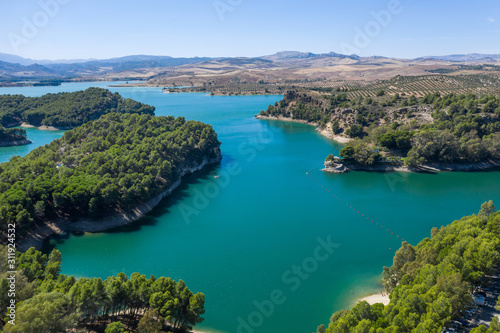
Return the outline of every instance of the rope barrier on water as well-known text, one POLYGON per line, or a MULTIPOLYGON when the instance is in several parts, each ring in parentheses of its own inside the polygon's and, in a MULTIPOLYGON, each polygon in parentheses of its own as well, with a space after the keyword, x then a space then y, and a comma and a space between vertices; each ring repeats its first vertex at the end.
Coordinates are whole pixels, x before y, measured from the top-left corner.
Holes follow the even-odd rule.
MULTIPOLYGON (((312 180, 328 193, 333 195, 333 197, 334 197, 340 201, 342 201, 342 199, 337 195, 332 193, 328 188, 323 185, 310 174, 313 171, 318 168, 318 166, 323 162, 319 162, 318 164, 309 170, 306 174, 312 180)), ((360 214, 360 211, 348 204, 346 202, 346 206, 348 207, 358 214, 360 214)), ((394 232, 392 232, 388 229, 386 229, 386 232, 389 233, 394 236, 394 232)), ((365 217, 365 213, 361 213, 361 217, 365 217)), ((366 221, 370 221, 370 217, 366 217, 366 221)), ((400 236, 395 234, 396 238, 400 238, 400 236)), ((375 223, 373 219, 371 219, 371 223, 375 223)), ((384 228, 381 224, 380 227, 381 229, 385 229, 384 228)), ((401 237, 401 240, 404 241, 405 239, 401 237)), ((379 223, 376 223, 376 226, 379 226, 379 223)))

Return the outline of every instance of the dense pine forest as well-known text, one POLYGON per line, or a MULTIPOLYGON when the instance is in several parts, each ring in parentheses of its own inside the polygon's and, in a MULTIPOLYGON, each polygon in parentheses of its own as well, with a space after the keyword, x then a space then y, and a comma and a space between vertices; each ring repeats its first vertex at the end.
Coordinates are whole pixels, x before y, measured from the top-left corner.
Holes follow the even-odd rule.
POLYGON ((140 203, 146 202, 168 189, 177 181, 184 170, 197 166, 220 157, 220 143, 215 132, 211 126, 195 121, 187 121, 181 117, 156 117, 149 115, 111 113, 65 133, 63 137, 33 151, 24 157, 15 156, 9 162, 0 164, 0 219, 2 232, 6 232, 8 223, 16 223, 18 238, 31 229, 34 224, 57 219, 69 221, 79 218, 89 218, 93 220, 109 215, 128 211, 134 208, 140 203))
POLYGON ((0 124, 0 146, 6 146, 11 145, 15 142, 17 142, 27 140, 26 132, 24 129, 14 128, 10 129, 6 129, 2 126, 0 124))
POLYGON ((203 320, 205 297, 203 293, 192 293, 181 279, 177 282, 169 278, 152 276, 148 278, 138 273, 134 273, 129 277, 123 273, 109 277, 103 281, 101 278, 77 278, 60 274, 62 259, 61 253, 55 249, 48 256, 32 248, 24 253, 16 252, 16 261, 19 269, 16 278, 16 300, 15 325, 9 324, 8 308, 10 304, 9 290, 11 281, 7 269, 8 248, 0 245, 0 307, 3 312, 0 318, 0 325, 4 333, 25 332, 64 332, 78 327, 81 331, 96 330, 102 332, 125 332, 125 326, 136 332, 185 332, 203 320))
MULTIPOLYGON (((444 327, 448 327, 450 320, 459 318, 474 302, 471 294, 475 287, 488 284, 488 277, 497 269, 500 262, 500 212, 495 212, 495 205, 490 201, 483 204, 478 214, 462 218, 445 227, 431 229, 431 238, 426 238, 415 246, 403 242, 402 247, 396 252, 392 267, 384 267, 383 282, 387 292, 390 293, 390 304, 385 307, 382 303, 371 305, 364 301, 359 303, 351 310, 342 310, 333 314, 326 329, 322 326, 318 328, 318 332, 337 333, 366 332, 370 333, 407 332, 441 332, 444 327)), ((496 319, 488 332, 498 332, 500 327, 496 319)), ((479 332, 487 332, 486 326, 475 330, 479 332)))
POLYGON ((282 117, 316 123, 322 128, 330 130, 332 135, 342 135, 352 139, 341 152, 341 157, 365 165, 376 164, 380 156, 395 156, 402 157, 406 165, 417 166, 429 163, 472 163, 500 159, 500 99, 493 96, 484 95, 478 96, 473 94, 463 95, 448 94, 442 97, 438 92, 418 98, 414 96, 386 95, 384 91, 378 92, 376 97, 369 97, 365 99, 349 100, 341 90, 326 96, 318 93, 289 91, 283 100, 261 112, 261 116, 282 117))
POLYGON ((114 112, 121 113, 133 113, 154 115, 155 108, 151 106, 129 99, 122 98, 118 93, 112 93, 106 89, 92 87, 82 91, 67 93, 47 94, 40 97, 26 97, 22 95, 0 95, 0 125, 7 127, 17 126, 24 122, 34 126, 52 126, 58 128, 72 128, 89 121, 98 119, 101 115, 114 112))
MULTIPOLYGON (((187 121, 182 117, 154 117, 154 108, 99 88, 91 88, 75 93, 48 94, 38 98, 29 98, 19 95, 0 96, 0 122, 10 127, 25 122, 36 126, 77 127, 66 132, 61 138, 34 150, 25 157, 14 156, 9 162, 0 164, 0 214, 2 243, 9 243, 8 247, 0 245, 0 302, 3 313, 0 317, 2 332, 62 332, 75 329, 108 332, 185 332, 204 319, 204 294, 191 292, 181 279, 177 282, 165 277, 149 277, 134 272, 129 278, 123 273, 102 280, 98 278, 78 278, 61 275, 61 254, 57 249, 46 255, 32 248, 25 253, 15 252, 17 273, 15 277, 16 325, 9 324, 12 276, 9 272, 14 248, 13 226, 17 240, 47 222, 57 220, 65 224, 84 217, 98 224, 100 218, 125 213, 169 190, 186 172, 220 160, 220 142, 211 126, 195 121, 187 121)), ((0 144, 26 139, 26 131, 18 128, 6 129, 0 125, 0 144)))

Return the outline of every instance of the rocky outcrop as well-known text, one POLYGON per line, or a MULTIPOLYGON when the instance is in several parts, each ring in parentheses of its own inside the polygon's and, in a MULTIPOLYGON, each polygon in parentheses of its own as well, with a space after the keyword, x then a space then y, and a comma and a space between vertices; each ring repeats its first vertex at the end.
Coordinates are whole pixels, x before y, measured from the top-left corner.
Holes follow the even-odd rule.
POLYGON ((333 161, 325 161, 324 165, 324 169, 321 170, 327 172, 332 173, 344 173, 349 171, 349 167, 348 169, 344 164, 333 161))
MULTIPOLYGON (((454 171, 465 172, 486 170, 500 168, 500 161, 489 160, 475 163, 466 163, 462 164, 458 163, 450 164, 439 164, 435 163, 423 165, 416 167, 411 167, 395 163, 379 163, 372 165, 363 165, 349 161, 344 161, 341 163, 346 170, 344 172, 351 170, 356 171, 369 171, 388 172, 392 171, 401 172, 431 172, 454 171)), ((327 166, 327 162, 325 162, 325 169, 322 171, 339 173, 341 172, 335 172, 335 166, 327 166)), ((339 162, 335 165, 341 164, 339 162)))
POLYGON ((25 140, 7 141, 0 141, 0 147, 5 147, 16 146, 27 145, 32 143, 32 141, 25 139, 25 140))

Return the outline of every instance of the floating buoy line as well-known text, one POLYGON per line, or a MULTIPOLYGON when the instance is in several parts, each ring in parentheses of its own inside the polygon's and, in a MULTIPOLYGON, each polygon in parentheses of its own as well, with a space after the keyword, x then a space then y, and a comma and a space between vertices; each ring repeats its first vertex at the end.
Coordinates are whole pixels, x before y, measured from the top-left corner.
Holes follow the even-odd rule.
MULTIPOLYGON (((318 168, 318 166, 323 162, 319 162, 318 164, 306 172, 306 175, 312 180, 319 186, 338 200, 341 201, 343 200, 337 195, 331 192, 328 188, 324 186, 317 180, 312 176, 311 177, 311 172, 316 169, 318 168)), ((358 210, 347 203, 346 202, 346 207, 347 207, 358 214, 362 217, 366 217, 366 220, 371 223, 375 223, 375 226, 379 226, 383 231, 384 227, 383 226, 366 216, 358 210)), ((394 236, 402 241, 406 240, 403 238, 386 228, 385 228, 387 233, 388 233, 393 236, 394 236)))

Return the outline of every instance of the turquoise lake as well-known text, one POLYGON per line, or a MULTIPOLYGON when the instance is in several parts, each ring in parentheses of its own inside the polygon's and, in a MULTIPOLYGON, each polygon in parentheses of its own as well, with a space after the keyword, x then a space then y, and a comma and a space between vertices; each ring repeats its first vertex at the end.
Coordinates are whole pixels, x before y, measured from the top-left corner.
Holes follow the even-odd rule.
MULTIPOLYGON (((487 172, 426 174, 351 172, 344 174, 326 174, 321 171, 321 163, 329 153, 338 153, 340 145, 319 135, 311 126, 286 122, 256 120, 254 115, 279 100, 282 96, 209 96, 205 94, 163 94, 160 88, 109 88, 114 92, 156 106, 156 115, 182 116, 211 124, 218 133, 224 158, 220 164, 188 177, 178 189, 145 218, 128 226, 103 233, 69 237, 48 242, 46 250, 56 247, 63 253, 63 274, 102 278, 122 272, 171 277, 184 280, 191 290, 203 292, 206 297, 205 321, 196 327, 205 331, 234 333, 314 332, 320 323, 327 324, 333 312, 353 305, 357 299, 379 289, 378 282, 383 265, 392 265, 392 258, 403 238, 413 244, 428 236, 432 227, 445 225, 465 215, 477 213, 483 201, 492 200, 500 204, 500 171, 487 172), (328 242, 336 244, 331 248, 320 245, 328 242)), ((28 146, 0 148, 0 162, 6 161, 15 154, 24 155, 34 148, 62 135, 62 131, 53 132, 28 129, 28 136, 34 143, 28 146)), ((65 84, 59 87, 13 88, 0 88, 0 94, 14 93, 35 96, 62 91, 76 91, 92 86, 107 87, 108 82, 65 84)))

